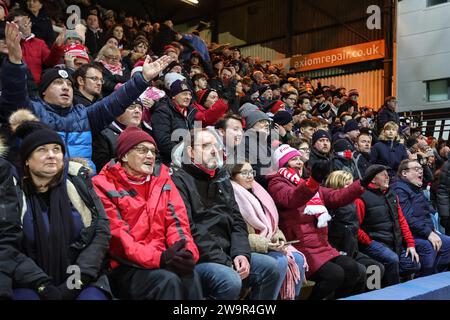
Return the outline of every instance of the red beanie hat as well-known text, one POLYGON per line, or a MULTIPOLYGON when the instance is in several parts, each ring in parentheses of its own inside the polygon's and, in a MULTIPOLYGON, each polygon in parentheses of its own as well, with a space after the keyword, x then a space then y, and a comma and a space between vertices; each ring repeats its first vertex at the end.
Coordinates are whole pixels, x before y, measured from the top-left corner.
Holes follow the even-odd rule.
POLYGON ((142 142, 147 142, 151 143, 156 146, 154 139, 147 133, 141 129, 136 127, 128 127, 120 134, 117 140, 117 147, 116 154, 118 160, 121 160, 128 152, 130 150, 137 145, 142 142))
POLYGON ((270 110, 271 113, 274 114, 276 113, 285 106, 284 102, 280 100, 276 100, 276 101, 273 105, 270 110))

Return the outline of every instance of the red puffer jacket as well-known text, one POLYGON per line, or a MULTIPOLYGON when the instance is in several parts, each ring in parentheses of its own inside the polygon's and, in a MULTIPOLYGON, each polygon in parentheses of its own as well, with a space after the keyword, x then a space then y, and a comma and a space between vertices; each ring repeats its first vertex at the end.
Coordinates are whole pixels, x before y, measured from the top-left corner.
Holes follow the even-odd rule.
POLYGON ((210 126, 214 126, 218 120, 224 116, 228 109, 228 104, 221 99, 219 99, 208 109, 201 105, 196 102, 193 103, 193 105, 198 111, 195 116, 195 121, 202 121, 202 126, 205 127, 210 126))
POLYGON ((162 253, 166 248, 182 238, 186 239, 186 249, 193 253, 196 263, 199 258, 199 253, 191 235, 189 223, 184 203, 169 175, 169 169, 163 165, 156 165, 148 186, 148 200, 140 196, 130 183, 121 164, 112 162, 105 166, 98 176, 93 178, 95 189, 103 204, 110 221, 111 234, 110 253, 113 259, 110 267, 115 268, 121 263, 132 263, 148 269, 155 269, 160 268, 160 258, 162 253))
POLYGON ((318 228, 316 216, 303 214, 307 203, 315 194, 318 191, 323 202, 327 209, 336 209, 351 203, 361 195, 364 191, 358 180, 347 188, 336 190, 321 187, 311 178, 306 182, 302 182, 297 186, 282 176, 276 175, 269 177, 269 192, 274 200, 278 208, 280 217, 279 222, 280 228, 285 235, 287 240, 300 240, 300 242, 293 245, 305 255, 309 266, 309 270, 305 276, 310 277, 324 264, 335 257, 339 256, 339 252, 330 245, 328 241, 328 227, 318 228))
POLYGON ((32 37, 21 41, 21 45, 23 56, 23 60, 27 65, 31 72, 37 85, 40 85, 41 74, 44 67, 53 67, 62 61, 64 53, 64 46, 58 46, 54 44, 50 51, 45 42, 37 37, 32 37))

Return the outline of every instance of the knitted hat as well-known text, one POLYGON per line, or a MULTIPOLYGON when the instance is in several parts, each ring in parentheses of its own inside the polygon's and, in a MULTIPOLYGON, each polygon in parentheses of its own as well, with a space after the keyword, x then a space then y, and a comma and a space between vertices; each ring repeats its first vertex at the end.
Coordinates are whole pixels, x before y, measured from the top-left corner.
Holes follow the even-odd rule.
POLYGON ((359 96, 359 93, 357 89, 351 89, 350 91, 349 89, 348 96, 348 97, 355 96, 353 95, 358 96, 359 96))
POLYGON ((241 116, 245 118, 246 117, 252 113, 254 111, 256 111, 260 109, 255 105, 251 103, 245 103, 240 107, 239 111, 238 111, 241 116))
POLYGON ((347 139, 339 139, 333 143, 333 148, 334 152, 341 152, 349 150, 354 150, 354 148, 347 139))
POLYGON ((378 164, 375 164, 368 167, 365 172, 365 176, 374 176, 381 172, 385 170, 389 170, 391 168, 386 166, 378 164))
POLYGON ((200 90, 197 92, 197 96, 198 98, 199 104, 203 106, 206 101, 208 97, 211 92, 217 92, 217 90, 213 89, 203 89, 205 90, 200 90))
POLYGON ((186 82, 187 81, 176 80, 171 84, 170 88, 170 92, 169 94, 172 98, 179 94, 183 92, 188 91, 192 93, 189 87, 186 82))
POLYGON ((26 161, 34 150, 38 147, 47 144, 57 144, 61 146, 63 154, 65 154, 65 146, 63 141, 60 135, 56 132, 43 123, 35 121, 26 121, 20 125, 16 130, 16 135, 22 140, 19 151, 20 157, 23 164, 26 161))
POLYGON ((185 81, 186 79, 185 77, 180 74, 169 72, 171 73, 167 73, 164 77, 164 85, 167 90, 170 90, 171 85, 177 80, 185 81))
POLYGON ((279 110, 285 107, 285 103, 283 101, 279 100, 274 100, 269 106, 270 109, 269 110, 272 114, 276 114, 279 110))
POLYGON ((322 138, 327 138, 331 143, 331 139, 332 140, 329 132, 324 130, 322 130, 320 129, 315 132, 312 137, 312 145, 314 145, 318 140, 322 138))
POLYGON ((75 29, 71 30, 67 30, 64 40, 65 43, 69 38, 78 39, 83 43, 84 43, 83 39, 78 33, 75 29))
POLYGON ((347 121, 344 127, 344 133, 348 133, 348 132, 356 130, 359 130, 359 126, 356 120, 352 119, 348 121, 347 121))
POLYGON ((247 116, 245 118, 246 124, 246 128, 247 130, 253 127, 257 122, 261 121, 266 120, 270 122, 271 120, 266 114, 258 110, 256 110, 252 112, 247 116))
POLYGON ((89 64, 90 60, 89 56, 87 52, 87 48, 83 45, 79 44, 73 44, 69 46, 66 46, 64 50, 66 54, 69 54, 74 57, 79 59, 83 59, 87 61, 89 64))
POLYGON ((117 146, 116 153, 117 159, 121 160, 131 149, 137 145, 142 142, 148 142, 152 144, 156 147, 156 144, 153 138, 147 133, 141 129, 136 127, 127 127, 119 136, 117 140, 117 146))
POLYGON ((327 103, 321 102, 323 103, 317 103, 314 107, 316 110, 317 108, 318 113, 322 114, 326 113, 331 109, 331 105, 327 103))
POLYGON ((287 144, 282 144, 274 151, 273 156, 273 164, 278 165, 278 169, 283 167, 293 158, 297 156, 301 156, 301 155, 300 151, 294 148, 293 148, 287 144))
POLYGON ((179 52, 178 49, 171 45, 167 45, 163 48, 164 54, 167 54, 169 52, 173 52, 177 54, 178 56, 179 52))
POLYGON ((360 134, 364 134, 372 136, 373 134, 373 130, 369 128, 363 127, 358 130, 360 130, 360 134))
POLYGON ((72 78, 69 74, 65 69, 57 68, 52 68, 47 70, 43 73, 39 87, 39 92, 42 97, 42 94, 54 80, 59 78, 68 79, 71 81, 73 87, 74 82, 72 78))
POLYGON ((273 122, 282 126, 289 124, 293 119, 292 115, 287 111, 283 110, 279 110, 281 111, 276 112, 274 116, 273 117, 273 122))
POLYGON ((258 91, 259 91, 260 96, 264 94, 266 91, 271 90, 270 86, 266 85, 262 85, 264 86, 259 87, 258 91))

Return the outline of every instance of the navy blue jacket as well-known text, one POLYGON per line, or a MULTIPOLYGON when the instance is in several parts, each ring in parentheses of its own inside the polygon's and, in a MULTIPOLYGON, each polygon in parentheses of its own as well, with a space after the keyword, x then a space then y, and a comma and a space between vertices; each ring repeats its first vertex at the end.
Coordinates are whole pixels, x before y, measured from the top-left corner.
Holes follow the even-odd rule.
POLYGON ((434 226, 430 214, 434 214, 435 210, 430 205, 421 188, 415 186, 407 181, 399 179, 391 185, 391 189, 397 194, 402 210, 407 221, 414 238, 418 238, 427 239, 430 234, 434 229, 434 226))
POLYGON ((380 141, 374 145, 371 150, 370 156, 372 164, 379 164, 387 166, 391 168, 388 172, 390 177, 396 176, 396 172, 402 160, 408 159, 408 155, 405 146, 397 141, 380 141))
POLYGON ((18 65, 5 60, 2 66, 1 80, 3 85, 1 99, 1 104, 0 113, 6 117, 11 113, 20 108, 28 108, 44 123, 59 133, 65 142, 68 157, 79 157, 87 159, 95 173, 95 166, 92 161, 92 134, 99 132, 108 126, 116 117, 120 116, 133 101, 137 99, 142 92, 148 87, 149 83, 143 77, 142 73, 138 72, 134 77, 125 83, 122 87, 103 99, 96 102, 87 108, 80 104, 65 108, 47 103, 43 100, 39 98, 30 100, 27 93, 26 78, 26 67, 24 64, 18 65))

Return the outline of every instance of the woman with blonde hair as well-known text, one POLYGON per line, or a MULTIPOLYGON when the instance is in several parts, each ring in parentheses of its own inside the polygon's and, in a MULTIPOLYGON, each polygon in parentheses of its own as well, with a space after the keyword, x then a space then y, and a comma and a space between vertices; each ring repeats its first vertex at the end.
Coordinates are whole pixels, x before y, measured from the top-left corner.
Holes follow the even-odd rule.
POLYGON ((404 145, 399 142, 399 126, 394 122, 391 121, 386 123, 379 137, 379 141, 373 146, 370 155, 372 164, 380 164, 389 167, 388 173, 390 178, 394 177, 400 164, 402 160, 408 159, 407 151, 404 145))
POLYGON ((98 54, 96 61, 100 62, 103 67, 103 78, 102 95, 106 96, 112 93, 119 85, 125 83, 130 77, 130 72, 122 63, 121 53, 119 49, 113 45, 109 44, 105 44, 102 48, 98 54))
MULTIPOLYGON (((348 205, 328 210, 332 218, 328 226, 328 240, 330 244, 342 254, 344 254, 353 259, 358 263, 358 267, 366 273, 365 269, 371 266, 375 266, 379 268, 380 272, 380 280, 384 273, 384 266, 377 261, 358 251, 358 238, 359 224, 355 202, 348 204, 348 205)), ((353 183, 353 177, 351 173, 342 170, 338 170, 331 173, 325 181, 325 187, 336 190, 345 189, 353 183)))

